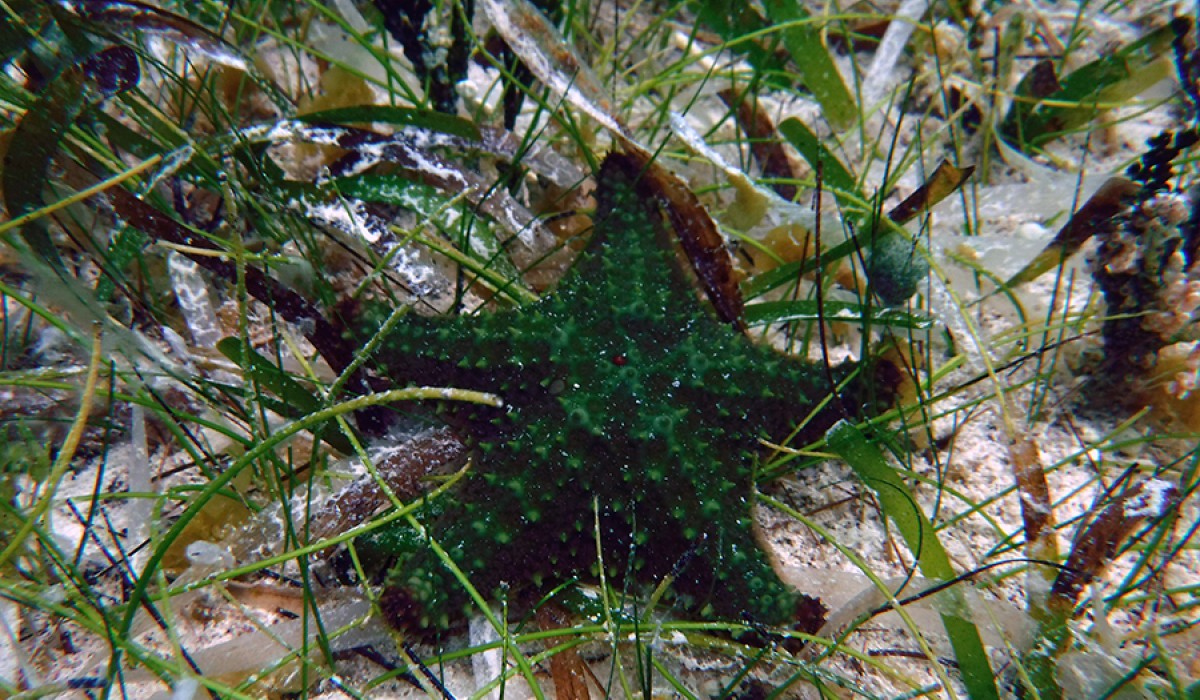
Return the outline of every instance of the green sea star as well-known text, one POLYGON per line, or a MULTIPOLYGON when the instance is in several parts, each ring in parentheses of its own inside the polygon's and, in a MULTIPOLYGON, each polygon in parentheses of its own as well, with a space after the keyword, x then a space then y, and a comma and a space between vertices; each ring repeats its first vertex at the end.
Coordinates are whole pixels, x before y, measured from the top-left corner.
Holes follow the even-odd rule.
MULTIPOLYGON (((638 192, 639 163, 628 156, 610 155, 598 177, 598 209, 590 244, 554 292, 523 308, 473 316, 414 317, 402 323, 381 352, 393 381, 441 384, 496 393, 506 401, 503 409, 447 404, 441 414, 475 452, 475 464, 464 485, 458 486, 429 531, 486 597, 506 583, 542 591, 574 577, 593 577, 597 574, 596 519, 610 581, 631 573, 635 582, 649 585, 674 572, 675 602, 701 616, 778 625, 792 623, 805 599, 779 580, 752 534, 756 438, 785 439, 829 390, 830 373, 756 344, 708 311, 679 267, 657 202, 638 192)), ((392 614, 409 627, 445 628, 468 602, 461 585, 430 551, 404 557, 391 572, 392 614)), ((808 424, 819 429, 831 419, 826 415, 808 424)), ((832 373, 840 380, 850 369, 844 365, 832 373)))

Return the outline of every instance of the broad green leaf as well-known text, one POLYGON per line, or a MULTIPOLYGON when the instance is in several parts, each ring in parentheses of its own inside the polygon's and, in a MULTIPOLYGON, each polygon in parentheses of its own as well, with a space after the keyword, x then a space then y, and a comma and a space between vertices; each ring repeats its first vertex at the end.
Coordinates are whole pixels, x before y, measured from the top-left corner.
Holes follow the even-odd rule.
MULTIPOLYGON (((324 408, 321 400, 311 391, 304 388, 286 372, 245 344, 240 338, 226 337, 217 343, 217 349, 241 368, 248 378, 252 378, 261 386, 275 393, 282 401, 276 404, 276 409, 287 418, 299 418, 314 413, 324 408)), ((331 426, 320 434, 321 438, 345 454, 354 454, 353 446, 337 426, 331 426)))
POLYGON ((836 192, 858 193, 856 177, 833 154, 804 123, 794 117, 784 120, 778 127, 779 131, 797 150, 814 169, 821 165, 825 185, 836 192))
POLYGON ((768 29, 769 24, 750 3, 728 2, 721 0, 698 0, 695 4, 697 15, 701 23, 719 35, 726 43, 728 49, 745 56, 765 83, 781 89, 791 89, 795 80, 786 73, 787 54, 777 50, 778 35, 767 35, 764 39, 742 40, 747 36, 761 33, 768 29))
POLYGON ((780 27, 784 44, 792 56, 793 64, 803 83, 812 92, 822 108, 823 115, 834 128, 841 130, 848 129, 858 120, 859 114, 857 104, 845 84, 834 60, 822 39, 818 24, 814 22, 800 23, 811 18, 810 12, 797 0, 765 0, 764 4, 769 20, 780 27))
POLYGON ((1017 94, 1018 100, 1034 100, 1035 104, 1014 104, 1001 127, 1001 134, 1026 151, 1030 147, 1039 147, 1070 132, 1083 128, 1094 121, 1098 112, 1110 105, 1128 100, 1171 75, 1174 69, 1170 52, 1177 32, 1170 24, 1152 32, 1138 40, 1085 65, 1067 75, 1061 82, 1061 87, 1041 100, 1017 94))
MULTIPOLYGON (((747 300, 753 299, 781 286, 794 282, 801 276, 816 271, 817 261, 814 256, 806 259, 785 264, 757 275, 744 282, 741 286, 743 298, 747 300)), ((850 239, 822 252, 820 261, 822 266, 855 253, 858 247, 855 240, 850 239)))
POLYGON ((350 177, 338 178, 330 183, 331 187, 344 197, 399 206, 424 216, 433 216, 447 205, 449 199, 432 186, 396 175, 361 175, 350 177))
MULTIPOLYGON (((832 426, 826 437, 828 447, 851 467, 863 484, 874 492, 883 514, 893 523, 914 556, 922 573, 931 578, 946 582, 953 581, 957 576, 949 557, 939 540, 935 529, 922 510, 918 501, 899 472, 889 464, 880 447, 856 425, 843 420, 832 426)), ((993 672, 976 625, 970 621, 964 596, 955 595, 960 614, 942 612, 942 618, 970 697, 974 700, 990 700, 999 697, 993 672)), ((953 587, 948 593, 956 593, 953 587)))

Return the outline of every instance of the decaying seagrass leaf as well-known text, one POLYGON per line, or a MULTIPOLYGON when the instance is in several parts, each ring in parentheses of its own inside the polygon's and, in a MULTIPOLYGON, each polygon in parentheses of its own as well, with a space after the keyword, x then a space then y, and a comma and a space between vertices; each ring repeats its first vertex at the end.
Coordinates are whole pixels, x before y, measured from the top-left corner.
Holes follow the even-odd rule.
MULTIPOLYGON (((1058 543, 1055 525, 1055 515, 1048 484, 1037 443, 1031 436, 1022 434, 1010 434, 1008 450, 1018 491, 1024 530, 1026 555, 1033 560, 1058 561, 1058 543)), ((1042 567, 1034 567, 1030 572, 1030 576, 1041 577, 1044 583, 1030 587, 1029 596, 1038 596, 1037 607, 1043 607, 1046 588, 1053 578, 1053 572, 1042 567)))
POLYGON ((598 79, 588 65, 571 49, 569 44, 533 4, 525 0, 482 0, 481 6, 489 20, 511 49, 539 80, 606 128, 623 137, 629 138, 629 132, 621 120, 614 116, 616 112, 598 79))
POLYGON ((1049 245, 1030 262, 1005 283, 1005 287, 1010 288, 1029 282, 1068 259, 1078 251, 1088 239, 1095 234, 1128 205, 1127 200, 1137 194, 1140 188, 1138 183, 1123 177, 1113 177, 1104 183, 1075 213, 1059 231, 1049 245))
POLYGON ((1158 479, 1148 479, 1123 489, 1114 495, 1111 501, 1087 527, 1080 529, 1065 563, 1053 584, 1048 602, 1051 609, 1065 612, 1073 609, 1083 589, 1107 567, 1139 525, 1147 520, 1161 517, 1178 504, 1178 491, 1172 483, 1158 479))
POLYGON ((898 224, 907 223, 923 212, 927 211, 947 197, 957 191, 974 172, 974 165, 963 168, 955 167, 947 161, 942 161, 926 181, 916 190, 888 213, 887 217, 898 224))
MULTIPOLYGON (((590 696, 587 685, 587 678, 592 674, 575 646, 550 656, 551 677, 554 683, 556 700, 589 700, 590 696)), ((568 627, 570 623, 570 614, 561 606, 551 601, 539 606, 535 614, 538 625, 543 632, 568 627)), ((548 637, 544 642, 548 649, 571 640, 571 636, 548 637)))
MULTIPOLYGON (((449 428, 441 427, 423 433, 400 445, 376 463, 376 473, 398 500, 407 501, 417 498, 424 492, 423 479, 436 469, 457 466, 467 457, 467 447, 449 428)), ((365 522, 390 501, 374 475, 367 474, 341 490, 322 505, 312 518, 311 539, 315 541, 339 534, 365 522)), ((327 549, 322 554, 331 554, 335 550, 327 549)))
POLYGON ((715 224, 692 190, 679 178, 650 159, 651 155, 638 151, 628 154, 643 170, 637 185, 638 193, 652 198, 662 205, 701 284, 720 319, 744 331, 743 300, 734 273, 732 258, 715 224))
MULTIPOLYGON (((750 140, 751 150, 765 177, 777 180, 796 180, 796 175, 792 163, 783 146, 775 126, 766 110, 762 109, 755 96, 748 93, 739 95, 732 89, 725 89, 718 93, 722 101, 733 110, 739 126, 750 140)), ((795 201, 798 191, 797 186, 784 182, 776 182, 770 185, 774 191, 785 200, 795 201)))

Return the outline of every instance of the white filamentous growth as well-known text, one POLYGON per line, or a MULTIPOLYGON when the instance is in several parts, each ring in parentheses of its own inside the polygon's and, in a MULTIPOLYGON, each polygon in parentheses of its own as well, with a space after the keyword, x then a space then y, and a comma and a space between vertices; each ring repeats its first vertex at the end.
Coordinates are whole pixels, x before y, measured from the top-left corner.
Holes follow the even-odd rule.
POLYGON ((331 202, 302 202, 305 217, 357 239, 370 246, 383 257, 389 260, 391 269, 408 289, 419 298, 439 294, 438 283, 442 278, 438 271, 425 260, 416 248, 408 245, 399 245, 383 221, 368 212, 364 203, 359 200, 338 200, 331 202))
MULTIPOLYGON (((442 158, 431 148, 463 145, 456 137, 416 127, 406 127, 384 141, 352 146, 358 160, 338 174, 343 177, 357 175, 384 161, 396 162, 408 169, 426 176, 437 188, 447 192, 462 193, 465 198, 493 218, 532 251, 545 251, 554 241, 553 236, 532 213, 509 194, 477 174, 442 158)), ((361 213, 361 203, 348 204, 343 203, 310 205, 307 213, 373 243, 379 240, 378 231, 362 227, 371 218, 361 213), (341 212, 333 210, 339 206, 346 210, 341 212)), ((285 121, 275 125, 267 135, 268 139, 278 141, 298 139, 321 145, 341 146, 349 131, 339 127, 314 126, 285 121)))
POLYGON ((344 233, 369 245, 377 245, 387 233, 386 225, 381 221, 373 217, 367 212, 365 204, 359 200, 348 200, 342 199, 329 202, 314 202, 304 201, 303 206, 305 216, 323 225, 344 233))

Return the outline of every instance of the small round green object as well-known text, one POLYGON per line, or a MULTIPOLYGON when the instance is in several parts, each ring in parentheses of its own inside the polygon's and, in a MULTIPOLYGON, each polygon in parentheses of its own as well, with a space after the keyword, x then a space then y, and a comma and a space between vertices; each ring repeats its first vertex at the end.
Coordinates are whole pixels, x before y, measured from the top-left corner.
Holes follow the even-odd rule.
POLYGON ((885 304, 892 306, 903 304, 917 292, 920 284, 926 279, 930 270, 928 262, 916 249, 916 243, 897 233, 889 233, 878 238, 868 254, 866 270, 872 289, 885 304))

